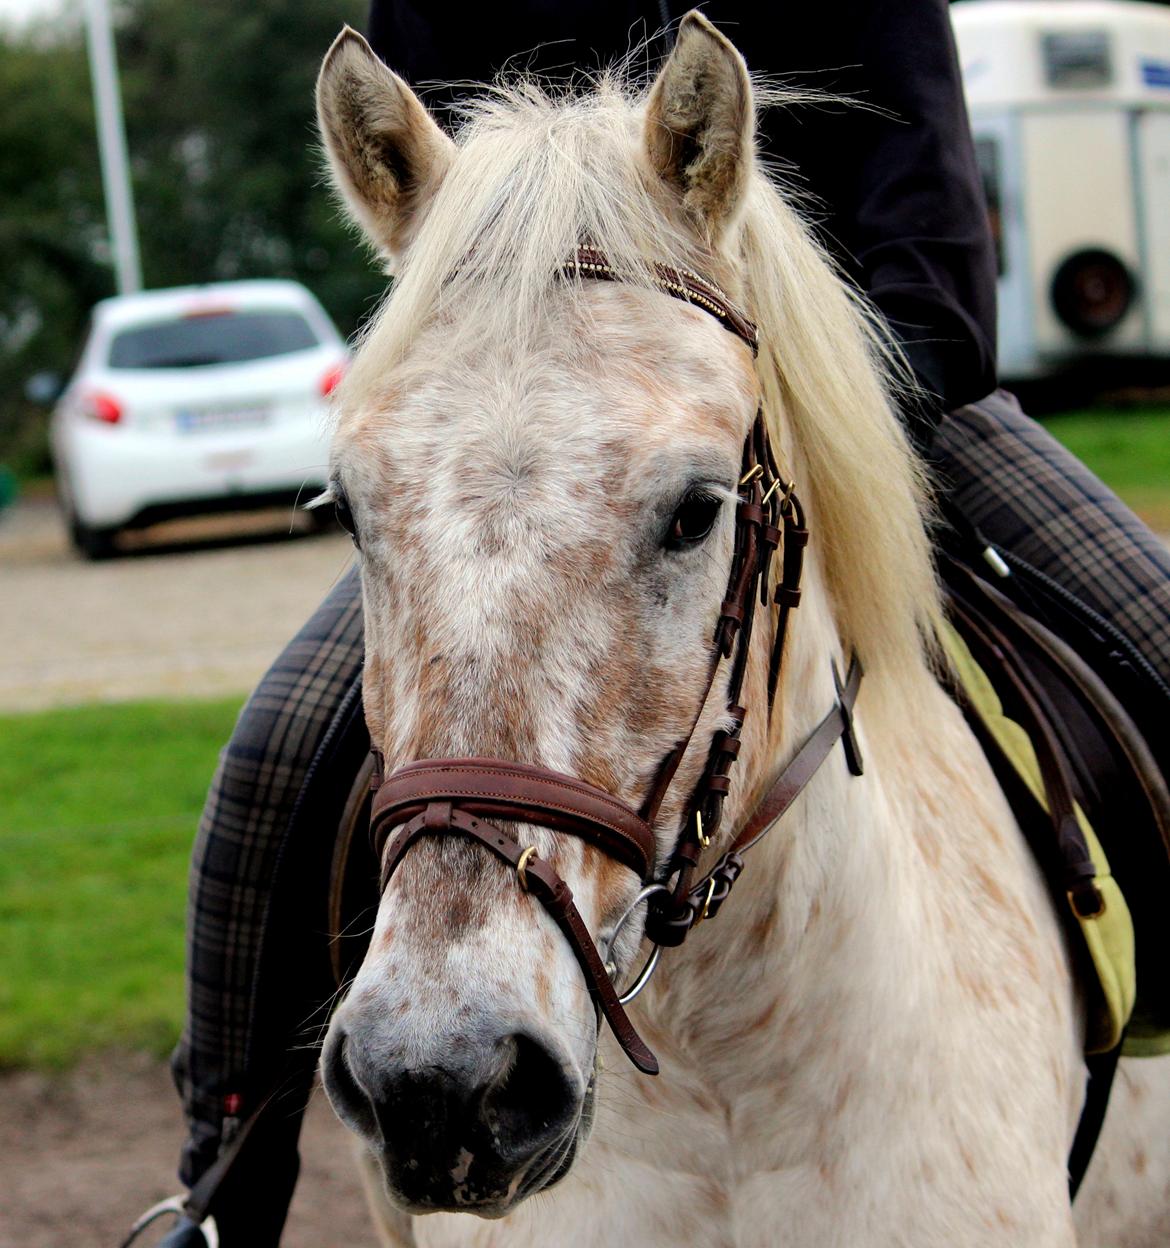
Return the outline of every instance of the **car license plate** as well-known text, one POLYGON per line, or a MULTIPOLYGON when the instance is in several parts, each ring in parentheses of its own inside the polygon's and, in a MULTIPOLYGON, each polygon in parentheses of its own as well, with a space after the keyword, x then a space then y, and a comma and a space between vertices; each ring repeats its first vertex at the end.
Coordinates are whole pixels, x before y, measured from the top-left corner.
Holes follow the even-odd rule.
POLYGON ((263 405, 241 406, 231 406, 178 409, 176 415, 178 431, 185 434, 194 434, 209 431, 222 431, 227 429, 255 427, 267 423, 271 414, 270 407, 263 405))

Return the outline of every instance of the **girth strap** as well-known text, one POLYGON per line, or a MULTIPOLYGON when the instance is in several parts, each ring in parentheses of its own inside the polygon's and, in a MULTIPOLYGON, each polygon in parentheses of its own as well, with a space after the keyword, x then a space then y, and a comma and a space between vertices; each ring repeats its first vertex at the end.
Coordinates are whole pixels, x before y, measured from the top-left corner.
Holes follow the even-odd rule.
POLYGON ((581 969, 591 998, 610 1026, 623 1049, 640 1072, 658 1074, 658 1060, 640 1038, 620 1002, 590 934, 574 902, 570 887, 549 864, 498 826, 453 806, 450 800, 439 798, 426 802, 421 812, 399 829, 386 848, 382 871, 383 890, 408 849, 423 835, 457 834, 478 842, 515 870, 522 887, 540 901, 565 937, 581 969))

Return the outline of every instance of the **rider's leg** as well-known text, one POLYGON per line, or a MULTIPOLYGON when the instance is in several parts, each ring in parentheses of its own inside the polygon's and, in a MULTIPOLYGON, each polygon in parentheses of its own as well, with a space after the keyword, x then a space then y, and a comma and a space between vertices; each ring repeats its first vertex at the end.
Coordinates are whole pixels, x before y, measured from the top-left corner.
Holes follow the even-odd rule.
MULTIPOLYGON (((359 579, 355 569, 342 579, 273 665, 250 698, 223 753, 206 802, 192 860, 188 916, 188 1005, 186 1025, 172 1063, 190 1130, 179 1169, 183 1181, 190 1187, 211 1165, 239 1119, 248 1116, 282 1072, 285 1053, 306 1038, 291 1034, 258 1045, 254 1011, 260 950, 273 882, 291 819, 312 762, 339 707, 360 676, 363 649, 359 579)), ((312 1075, 312 1062, 300 1062, 281 1095, 281 1113, 267 1116, 263 1141, 248 1147, 256 1162, 240 1168, 251 1192, 238 1213, 220 1214, 225 1243, 276 1244, 295 1178, 297 1134, 312 1075)), ((312 979, 297 987, 304 999, 290 1003, 288 1017, 307 1027, 324 1027, 323 1004, 333 986, 312 979)))
MULTIPOLYGON (((1068 594, 1117 634, 1119 649, 1129 649, 1125 675, 1141 700, 1164 709, 1170 699, 1170 551, 1116 496, 1036 422, 1025 415, 1012 395, 1000 390, 984 400, 957 410, 941 423, 932 452, 946 497, 984 538, 1040 574, 1033 582, 1044 593, 1042 577, 1058 586, 1050 595, 1068 594)), ((1131 705, 1128 691, 1121 700, 1131 705)), ((1010 579, 1003 586, 1011 594, 1010 579)))

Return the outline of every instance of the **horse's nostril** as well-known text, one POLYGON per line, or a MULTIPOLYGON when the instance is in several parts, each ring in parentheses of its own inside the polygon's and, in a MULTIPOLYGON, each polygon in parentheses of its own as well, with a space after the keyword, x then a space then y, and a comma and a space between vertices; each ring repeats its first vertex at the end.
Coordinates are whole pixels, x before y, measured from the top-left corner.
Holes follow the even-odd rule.
POLYGON ((355 1075, 350 1062, 347 1032, 335 1024, 328 1037, 322 1055, 321 1066, 322 1078, 327 1094, 339 1117, 353 1129, 363 1134, 372 1134, 377 1128, 375 1113, 370 1095, 363 1088, 355 1075))
POLYGON ((502 1047, 508 1059, 495 1079, 485 1090, 481 1098, 480 1115, 501 1154, 529 1155, 538 1147, 562 1134, 574 1121, 579 1101, 575 1088, 562 1066, 542 1044, 525 1034, 508 1036, 502 1047))
POLYGON ((401 1205, 426 1210, 487 1205, 513 1199, 519 1180, 526 1175, 540 1177, 566 1157, 581 1111, 584 1091, 553 1043, 546 1045, 528 1035, 513 1033, 496 1040, 444 1037, 408 1066, 386 1054, 378 1032, 367 1020, 346 1018, 347 1027, 333 1025, 321 1060, 324 1086, 337 1113, 379 1156, 387 1184, 401 1205))

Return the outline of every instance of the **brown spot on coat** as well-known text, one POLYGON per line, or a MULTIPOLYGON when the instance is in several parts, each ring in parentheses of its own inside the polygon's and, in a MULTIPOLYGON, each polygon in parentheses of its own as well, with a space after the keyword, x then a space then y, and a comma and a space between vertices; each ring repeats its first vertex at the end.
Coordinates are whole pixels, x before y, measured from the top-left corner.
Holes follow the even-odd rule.
POLYGON ((942 857, 941 848, 931 829, 915 825, 914 832, 914 839, 924 862, 934 870, 941 866, 942 857))
POLYGON ((981 895, 994 906, 1002 909, 1008 906, 1008 898, 999 884, 982 865, 977 862, 971 868, 973 879, 981 895))

